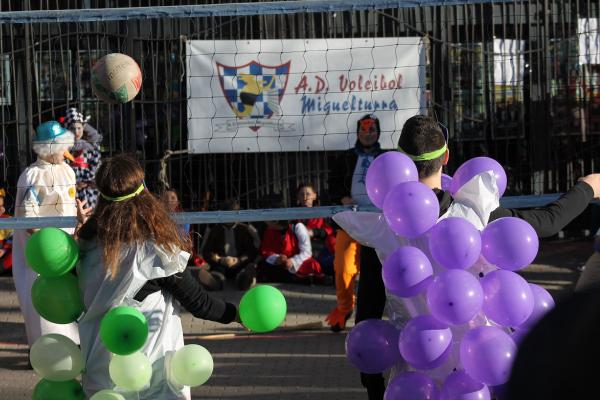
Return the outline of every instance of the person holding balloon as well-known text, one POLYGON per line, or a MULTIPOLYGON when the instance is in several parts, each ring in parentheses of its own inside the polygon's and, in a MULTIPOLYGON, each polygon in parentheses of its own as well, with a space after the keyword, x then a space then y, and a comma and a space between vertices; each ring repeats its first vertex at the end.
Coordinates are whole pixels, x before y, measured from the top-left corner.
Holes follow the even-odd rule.
MULTIPOLYGON (((65 154, 74 142, 74 136, 57 121, 47 121, 37 127, 33 141, 33 150, 38 156, 37 160, 22 172, 18 181, 15 208, 15 217, 24 217, 77 216, 76 190, 76 177, 70 166, 65 163, 65 154)), ((14 234, 13 249, 13 276, 21 310, 24 317, 28 343, 30 347, 40 336, 50 333, 57 333, 68 337, 79 344, 78 328, 76 323, 64 324, 56 324, 48 321, 40 316, 33 305, 31 297, 31 286, 39 275, 26 264, 25 245, 33 230, 17 229, 14 234)), ((72 234, 74 229, 69 228, 63 230, 72 234)))
MULTIPOLYGON (((442 190, 442 167, 448 162, 449 154, 446 128, 430 117, 418 115, 406 120, 398 144, 398 150, 409 158, 410 165, 401 163, 385 170, 393 172, 393 176, 385 176, 386 172, 377 170, 378 166, 374 166, 367 178, 367 187, 376 188, 372 193, 375 204, 386 210, 388 201, 395 201, 406 206, 404 195, 414 196, 420 190, 432 189, 438 204, 427 201, 414 211, 420 215, 414 215, 412 228, 424 234, 426 226, 419 226, 426 220, 435 220, 449 211, 454 201, 453 196, 459 193, 461 187, 482 172, 493 171, 497 193, 501 196, 506 188, 506 176, 501 166, 494 160, 483 157, 474 158, 461 166, 453 176, 449 191, 442 190), (409 182, 417 179, 420 183, 411 184, 417 192, 407 193, 397 190, 397 196, 386 196, 395 183, 409 182)), ((585 177, 568 192, 556 201, 544 207, 531 210, 508 209, 496 206, 492 209, 485 210, 486 206, 493 205, 494 201, 483 200, 480 212, 475 212, 467 206, 462 210, 465 217, 470 215, 471 222, 482 227, 493 221, 506 217, 514 217, 527 221, 539 237, 546 237, 556 233, 584 210, 591 199, 600 196, 600 174, 592 174, 585 177), (479 219, 483 215, 489 215, 489 219, 484 221, 479 219)), ((386 301, 385 288, 382 275, 381 263, 361 270, 357 300, 357 323, 364 320, 381 318, 386 301)), ((383 377, 380 373, 368 373, 362 372, 361 379, 369 394, 369 399, 382 399, 385 388, 383 377)), ((389 215, 385 218, 396 233, 404 228, 402 224, 407 221, 399 215, 389 215), (393 224, 400 224, 394 230, 393 224)), ((533 260, 537 251, 537 243, 533 252, 532 247, 525 241, 520 250, 533 260)), ((443 240, 435 245, 443 248, 443 240)), ((412 232, 405 232, 407 237, 411 237, 412 232)), ((427 193, 423 193, 424 197, 430 197, 427 193)))
MULTIPOLYGON (((384 153, 380 146, 379 141, 381 130, 379 119, 374 114, 368 114, 357 120, 357 139, 354 147, 339 155, 333 165, 329 183, 330 190, 329 194, 332 201, 337 204, 348 205, 372 205, 366 190, 366 176, 368 168, 377 157, 384 153)), ((367 248, 361 249, 358 243, 342 229, 337 229, 334 259, 334 267, 337 305, 325 319, 332 331, 338 332, 344 329, 355 308, 355 281, 361 265, 380 263, 373 249, 367 248)))
POLYGON ((166 208, 145 187, 143 170, 134 158, 119 154, 102 163, 96 174, 96 185, 100 193, 98 206, 78 232, 81 255, 79 270, 79 286, 86 311, 79 321, 82 351, 86 367, 82 381, 86 395, 112 389, 116 384, 136 389, 130 394, 123 394, 126 399, 190 399, 189 387, 175 384, 167 378, 168 358, 184 347, 182 326, 179 314, 181 306, 196 317, 227 324, 237 320, 237 307, 233 304, 211 297, 191 275, 186 267, 191 246, 190 240, 172 220, 166 208), (147 320, 146 337, 139 338, 131 323, 119 326, 103 323, 104 316, 120 313, 134 321, 139 314, 147 320), (126 361, 135 366, 147 365, 141 376, 127 367, 126 361), (119 351, 135 341, 142 347, 134 351, 119 351), (123 352, 124 356, 112 356, 110 352, 118 354, 123 352))

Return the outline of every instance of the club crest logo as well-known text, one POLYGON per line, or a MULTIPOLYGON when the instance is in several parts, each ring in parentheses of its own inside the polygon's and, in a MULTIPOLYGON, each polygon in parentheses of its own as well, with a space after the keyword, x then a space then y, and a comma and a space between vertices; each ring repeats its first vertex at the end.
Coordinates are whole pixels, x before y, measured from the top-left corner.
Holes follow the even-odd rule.
POLYGON ((244 65, 236 67, 216 63, 220 82, 223 93, 228 103, 238 120, 245 120, 243 125, 251 125, 250 128, 257 131, 266 121, 274 116, 283 115, 280 104, 286 90, 291 61, 277 66, 267 66, 254 61, 244 65))

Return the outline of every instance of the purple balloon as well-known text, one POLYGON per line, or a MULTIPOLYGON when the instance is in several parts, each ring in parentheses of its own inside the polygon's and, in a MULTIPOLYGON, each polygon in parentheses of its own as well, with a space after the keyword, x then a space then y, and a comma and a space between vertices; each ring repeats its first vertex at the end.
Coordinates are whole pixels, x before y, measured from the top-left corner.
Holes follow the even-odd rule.
POLYGON ((439 394, 439 390, 431 378, 424 374, 419 372, 403 372, 394 377, 389 383, 384 395, 384 400, 438 400, 440 396, 439 394))
POLYGON ((370 200, 379 208, 383 208, 385 198, 388 192, 395 186, 400 183, 411 181, 418 181, 418 172, 414 163, 409 157, 402 153, 395 151, 391 151, 383 154, 376 158, 370 165, 367 171, 366 178, 366 189, 370 200))
POLYGON ((533 310, 529 318, 525 322, 520 325, 520 328, 530 329, 548 312, 554 308, 555 303, 550 293, 543 288, 535 284, 530 283, 529 286, 532 292, 534 301, 534 305, 533 310))
POLYGON ((435 261, 446 268, 451 269, 465 269, 471 267, 478 259, 481 252, 481 237, 479 232, 470 222, 465 219, 457 217, 449 217, 438 222, 431 230, 429 234, 429 248, 432 256, 435 261))
POLYGON ((451 187, 453 179, 453 178, 446 174, 443 174, 442 172, 441 181, 441 187, 443 191, 451 191, 451 187))
POLYGON ((426 289, 433 279, 433 270, 430 262, 426 255, 419 249, 411 246, 405 246, 397 249, 388 257, 383 265, 382 275, 385 286, 391 293, 398 296, 407 298, 418 294, 426 289))
POLYGON ((389 192, 385 199, 383 209, 386 220, 391 229, 397 234, 409 238, 416 238, 424 233, 434 226, 439 216, 439 204, 435 193, 427 186, 419 182, 406 182, 394 186, 389 192))
POLYGON ((466 372, 461 370, 452 373, 448 375, 443 385, 441 392, 441 400, 491 400, 490 392, 487 386, 471 378, 466 372))
POLYGON ((510 335, 513 340, 517 346, 518 347, 520 346, 522 342, 529 333, 529 331, 525 329, 519 329, 514 332, 510 335))
POLYGON ((402 356, 410 365, 416 369, 426 370, 436 368, 442 365, 449 358, 452 341, 452 333, 449 326, 437 321, 434 317, 427 315, 415 317, 409 321, 401 332, 399 342, 399 349, 402 356))
POLYGON ((499 328, 488 326, 479 326, 468 331, 463 338, 460 345, 460 359, 467 374, 476 380, 487 385, 500 385, 508 381, 512 365, 517 349, 516 345, 510 336, 499 328))
POLYGON ((504 194, 507 184, 507 176, 502 166, 494 159, 487 157, 476 157, 467 161, 460 166, 454 174, 452 178, 451 192, 453 195, 457 193, 461 187, 474 177, 482 173, 489 171, 493 171, 500 196, 504 194))
POLYGON ((392 325, 388 322, 376 319, 367 319, 356 324, 347 336, 345 344, 347 357, 352 364, 362 372, 371 374, 380 373, 391 367, 401 359, 398 347, 399 336, 400 332, 392 325))
POLYGON ((529 284, 520 276, 514 272, 503 270, 497 270, 489 273, 482 278, 481 281, 485 297, 483 306, 483 310, 487 317, 497 324, 508 327, 512 327, 519 326, 531 316, 534 306, 534 298, 529 284))
POLYGON ((521 269, 529 265, 535 258, 538 252, 539 242, 537 234, 531 225, 525 221, 514 217, 505 217, 492 222, 485 227, 481 235, 482 243, 482 254, 487 261, 509 271, 513 271, 521 269))
POLYGON ((427 302, 430 312, 436 319, 449 325, 459 325, 467 322, 473 318, 482 307, 484 296, 482 288, 479 282, 473 275, 466 271, 453 269, 444 272, 435 277, 433 281, 429 286, 427 292, 427 302))

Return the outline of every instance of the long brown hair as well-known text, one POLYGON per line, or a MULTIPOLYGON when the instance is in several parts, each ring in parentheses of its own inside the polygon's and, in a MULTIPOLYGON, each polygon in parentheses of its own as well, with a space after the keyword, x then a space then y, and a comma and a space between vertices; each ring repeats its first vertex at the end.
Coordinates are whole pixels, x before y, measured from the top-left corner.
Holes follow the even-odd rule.
MULTIPOLYGON (((122 246, 141 244, 150 240, 161 246, 166 250, 173 253, 180 249, 188 251, 192 248, 190 238, 183 234, 171 218, 164 204, 145 188, 140 194, 123 201, 110 201, 100 196, 98 204, 92 216, 81 228, 79 232, 79 238, 90 240, 96 235, 103 248, 103 255, 105 267, 110 271, 112 277, 116 276, 119 267, 121 250, 122 246)), ((144 172, 136 159, 127 155, 118 155, 103 161, 96 174, 95 180, 97 188, 103 195, 114 198, 135 192, 144 181, 144 172)))

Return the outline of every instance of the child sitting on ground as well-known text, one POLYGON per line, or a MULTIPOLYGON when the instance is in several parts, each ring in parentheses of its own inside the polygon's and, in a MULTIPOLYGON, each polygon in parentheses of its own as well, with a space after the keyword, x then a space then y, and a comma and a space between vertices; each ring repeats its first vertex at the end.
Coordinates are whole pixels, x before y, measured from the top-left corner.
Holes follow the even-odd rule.
MULTIPOLYGON (((280 282, 309 284, 314 283, 324 283, 325 276, 322 272, 320 264, 312 256, 312 251, 309 234, 305 225, 301 223, 291 223, 287 221, 266 221, 267 227, 262 236, 260 251, 262 258, 257 267, 257 282, 280 282)), ((275 208, 284 208, 284 204, 278 203, 275 208)))
MULTIPOLYGON (((0 229, 0 274, 12 270, 12 230, 8 229, 0 229)), ((4 188, 0 188, 0 218, 8 218, 11 216, 6 213, 5 204, 5 200, 6 192, 4 188)))
MULTIPOLYGON (((313 256, 319 263, 323 272, 327 275, 334 276, 334 271, 333 264, 335 249, 335 233, 333 227, 329 225, 325 218, 311 218, 299 221, 306 226, 311 242, 313 256)), ((301 207, 311 207, 320 205, 315 186, 311 184, 301 184, 296 191, 296 197, 297 205, 301 207)))

